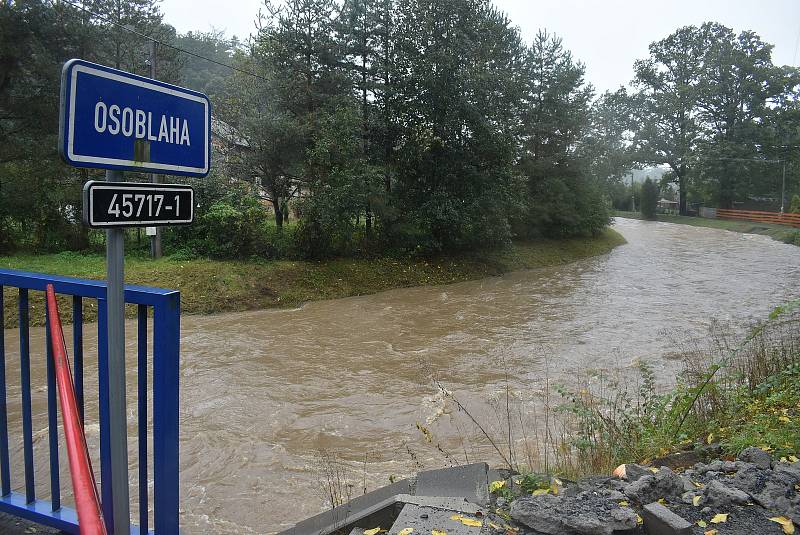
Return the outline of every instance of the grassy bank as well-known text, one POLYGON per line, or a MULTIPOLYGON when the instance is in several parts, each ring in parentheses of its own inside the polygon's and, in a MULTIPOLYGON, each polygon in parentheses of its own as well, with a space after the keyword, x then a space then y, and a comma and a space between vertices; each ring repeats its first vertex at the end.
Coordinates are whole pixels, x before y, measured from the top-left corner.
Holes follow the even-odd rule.
MULTIPOLYGON (((126 283, 179 289, 183 313, 199 314, 297 306, 308 301, 369 294, 400 287, 446 284, 497 275, 507 272, 569 263, 582 258, 604 254, 625 242, 621 235, 610 229, 595 238, 517 242, 507 249, 479 251, 435 258, 391 257, 337 259, 319 262, 305 261, 272 261, 258 260, 238 261, 150 259, 133 257, 126 259, 126 283)), ((101 280, 105 275, 105 258, 101 255, 81 255, 74 252, 46 255, 20 255, 0 257, 0 267, 101 280)), ((16 323, 16 298, 6 288, 5 311, 5 326, 10 327, 16 323)), ((40 295, 33 295, 31 320, 41 324, 42 299, 40 295)), ((91 303, 87 303, 85 313, 90 320, 97 314, 91 303)))
MULTIPOLYGON (((728 230, 735 232, 766 235, 778 241, 800 246, 800 230, 788 226, 742 221, 737 221, 684 216, 658 214, 657 221, 728 230)), ((643 219, 639 212, 616 211, 614 215, 618 217, 637 219, 643 219)))

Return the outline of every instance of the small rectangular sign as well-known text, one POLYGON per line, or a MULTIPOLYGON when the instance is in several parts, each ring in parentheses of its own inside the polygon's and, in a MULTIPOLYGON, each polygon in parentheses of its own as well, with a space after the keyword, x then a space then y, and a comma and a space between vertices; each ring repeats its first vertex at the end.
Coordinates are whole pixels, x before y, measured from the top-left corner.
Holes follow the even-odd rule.
POLYGON ((205 176, 209 173, 211 153, 211 105, 207 96, 198 92, 74 58, 65 64, 62 72, 59 135, 59 150, 62 157, 68 164, 75 166, 193 176, 205 176))
POLYGON ((83 223, 91 227, 103 228, 174 225, 193 223, 194 207, 193 190, 191 186, 178 184, 135 183, 118 182, 88 181, 83 188, 83 223))

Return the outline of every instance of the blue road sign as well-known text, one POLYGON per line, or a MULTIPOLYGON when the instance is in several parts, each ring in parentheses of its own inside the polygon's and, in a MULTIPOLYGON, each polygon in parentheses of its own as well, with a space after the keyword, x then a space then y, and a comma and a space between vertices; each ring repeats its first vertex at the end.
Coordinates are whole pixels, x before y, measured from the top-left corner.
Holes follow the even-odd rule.
POLYGON ((210 170, 211 140, 211 106, 207 96, 198 92, 74 58, 63 66, 61 85, 60 138, 59 149, 63 159, 69 164, 75 166, 192 176, 206 176, 210 170))

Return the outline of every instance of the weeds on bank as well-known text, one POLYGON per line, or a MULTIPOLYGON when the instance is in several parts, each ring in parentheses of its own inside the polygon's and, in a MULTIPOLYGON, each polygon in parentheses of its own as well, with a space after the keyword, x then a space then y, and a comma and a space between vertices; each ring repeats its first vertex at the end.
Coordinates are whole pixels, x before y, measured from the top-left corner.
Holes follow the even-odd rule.
POLYGON ((684 369, 671 389, 660 393, 653 370, 643 362, 637 369, 638 383, 627 377, 614 378, 598 373, 573 386, 551 385, 546 373, 544 391, 532 399, 507 387, 497 403, 494 422, 487 422, 474 414, 438 381, 433 382, 458 410, 453 413, 473 423, 480 440, 491 448, 507 468, 524 474, 553 473, 569 478, 608 472, 621 463, 646 462, 679 450, 690 449, 704 443, 719 443, 724 453, 734 455, 747 446, 757 446, 769 451, 777 458, 800 452, 800 300, 774 310, 767 320, 753 327, 739 343, 733 344, 721 329, 715 329, 703 345, 697 344, 682 351, 684 369))

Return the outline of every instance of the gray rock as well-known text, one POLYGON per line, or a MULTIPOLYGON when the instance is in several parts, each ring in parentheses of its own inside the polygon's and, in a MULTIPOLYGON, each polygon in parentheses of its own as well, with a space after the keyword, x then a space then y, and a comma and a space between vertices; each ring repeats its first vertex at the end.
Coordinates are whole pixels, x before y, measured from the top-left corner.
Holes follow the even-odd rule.
POLYGON ((641 465, 635 464, 625 464, 626 476, 627 482, 633 482, 647 475, 651 475, 652 473, 649 468, 641 465))
POLYGON ((702 515, 707 515, 713 512, 713 509, 710 507, 703 507, 700 512, 701 512, 702 515))
POLYGON ((679 499, 684 491, 684 483, 682 479, 670 469, 666 467, 662 467, 657 473, 645 476, 627 486, 624 492, 628 497, 641 504, 654 502, 661 498, 669 498, 679 499))
POLYGON ((606 484, 607 487, 613 490, 624 492, 624 489, 627 487, 628 483, 617 479, 610 479, 606 484))
POLYGON ((653 503, 646 505, 643 509, 642 514, 644 525, 648 535, 691 535, 692 531, 692 524, 686 520, 659 503, 653 503))
POLYGON ((713 508, 719 508, 728 507, 731 505, 744 505, 750 501, 750 496, 741 490, 727 486, 718 480, 714 480, 709 483, 705 489, 704 497, 702 503, 713 508))
POLYGON ((600 490, 600 494, 604 496, 608 499, 614 501, 618 501, 623 500, 627 497, 621 492, 616 490, 605 489, 600 490))
POLYGON ((755 465, 751 463, 738 460, 734 462, 737 471, 740 470, 755 467, 755 465))
POLYGON ((714 460, 706 466, 706 472, 711 471, 720 472, 724 470, 724 466, 723 461, 719 460, 714 460))
POLYGON ((800 507, 800 497, 794 487, 795 479, 790 475, 784 472, 768 470, 763 470, 756 468, 741 470, 729 481, 729 485, 749 494, 755 502, 765 508, 784 514, 791 514, 795 508, 800 507))
POLYGON ((738 457, 738 460, 748 463, 752 463, 757 467, 761 469, 770 469, 772 460, 770 454, 756 447, 748 447, 741 452, 738 457))
POLYGON ((783 473, 795 479, 796 483, 800 483, 800 462, 792 463, 780 463, 776 463, 773 470, 777 473, 783 473))
POLYGON ((689 470, 687 470, 687 474, 690 470, 691 471, 699 475, 705 473, 707 465, 701 462, 696 464, 689 470))
POLYGON ((723 461, 722 464, 722 471, 727 472, 735 472, 739 469, 734 461, 723 461))
POLYGON ((683 483, 683 489, 684 493, 692 492, 696 490, 697 490, 697 488, 692 482, 690 478, 686 477, 681 477, 681 479, 683 483))
POLYGON ((549 535, 611 535, 637 528, 637 517, 632 509, 621 507, 607 498, 592 492, 582 492, 575 496, 559 496, 549 495, 520 497, 513 502, 511 508, 511 515, 513 519, 531 528, 537 533, 543 533, 549 535))
POLYGON ((694 489, 693 491, 689 491, 685 492, 681 495, 681 501, 691 506, 695 497, 701 494, 701 491, 698 489, 694 489))

